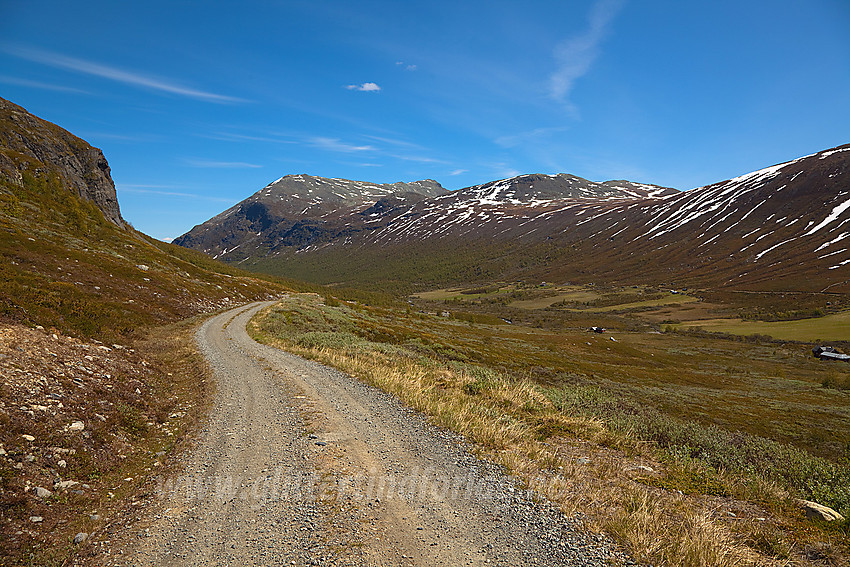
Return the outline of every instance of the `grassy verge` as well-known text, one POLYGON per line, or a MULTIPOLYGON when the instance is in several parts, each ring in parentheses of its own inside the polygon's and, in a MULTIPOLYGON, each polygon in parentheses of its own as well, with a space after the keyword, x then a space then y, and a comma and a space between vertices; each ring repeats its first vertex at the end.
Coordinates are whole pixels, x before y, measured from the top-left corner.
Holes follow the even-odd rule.
POLYGON ((258 339, 339 368, 399 397, 405 403, 429 415, 436 424, 459 432, 477 444, 481 451, 523 479, 528 485, 558 503, 569 513, 582 513, 592 527, 604 529, 624 543, 638 560, 667 565, 708 565, 781 564, 817 556, 835 565, 846 559, 847 524, 818 526, 805 521, 794 503, 794 496, 807 496, 848 511, 848 468, 797 449, 746 434, 730 437, 726 431, 654 413, 585 383, 545 385, 527 375, 481 363, 478 353, 438 341, 412 323, 405 326, 406 334, 386 332, 386 312, 358 305, 327 306, 316 296, 292 297, 253 321, 250 332, 258 339))

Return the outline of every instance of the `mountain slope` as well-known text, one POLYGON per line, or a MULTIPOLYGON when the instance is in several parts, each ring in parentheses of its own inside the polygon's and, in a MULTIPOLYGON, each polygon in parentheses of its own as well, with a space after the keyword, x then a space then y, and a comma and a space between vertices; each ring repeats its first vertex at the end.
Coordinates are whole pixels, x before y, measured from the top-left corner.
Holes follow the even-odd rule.
POLYGON ((449 193, 432 179, 408 183, 378 184, 340 179, 330 179, 305 175, 288 175, 277 180, 245 200, 175 240, 175 244, 201 250, 217 258, 225 255, 239 248, 247 250, 278 250, 282 248, 332 240, 349 236, 357 230, 349 220, 382 214, 427 198, 449 193))
MULTIPOLYGON (((374 280, 394 280, 420 286, 491 279, 510 279, 664 283, 680 285, 728 286, 745 289, 781 289, 850 291, 850 253, 845 245, 850 234, 850 145, 825 151, 686 192, 623 181, 597 183, 567 175, 526 175, 476 186, 406 204, 370 212, 367 218, 340 210, 330 214, 346 229, 323 239, 290 237, 282 240, 273 232, 254 234, 250 240, 228 240, 226 247, 210 239, 193 246, 215 252, 221 259, 273 273, 285 273, 325 283, 344 282, 365 285, 374 280)), ((200 226, 213 235, 218 218, 200 226)))
POLYGON ((0 275, 5 283, 0 289, 0 316, 8 321, 53 327, 65 333, 108 341, 128 340, 141 326, 162 323, 249 299, 266 296, 268 290, 281 287, 213 261, 197 252, 159 242, 125 225, 120 213, 110 170, 102 152, 63 129, 26 112, 23 108, 0 99, 0 275))

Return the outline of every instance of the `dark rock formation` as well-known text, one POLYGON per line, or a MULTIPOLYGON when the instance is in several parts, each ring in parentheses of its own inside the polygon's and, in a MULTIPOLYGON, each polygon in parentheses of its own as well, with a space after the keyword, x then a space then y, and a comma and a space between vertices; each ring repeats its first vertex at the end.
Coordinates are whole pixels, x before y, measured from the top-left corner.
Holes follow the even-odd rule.
POLYGON ((91 145, 56 125, 34 116, 21 107, 0 97, 0 179, 5 179, 15 185, 22 186, 24 171, 36 176, 57 175, 66 187, 81 197, 93 202, 103 213, 108 220, 120 226, 125 226, 119 209, 115 187, 110 172, 110 168, 101 150, 91 145))

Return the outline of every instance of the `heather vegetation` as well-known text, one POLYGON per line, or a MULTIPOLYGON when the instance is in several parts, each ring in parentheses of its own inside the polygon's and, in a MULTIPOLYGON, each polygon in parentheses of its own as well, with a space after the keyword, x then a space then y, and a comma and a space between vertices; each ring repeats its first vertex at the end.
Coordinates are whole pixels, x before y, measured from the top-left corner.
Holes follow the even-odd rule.
MULTIPOLYGON (((345 302, 329 305, 318 296, 299 296, 284 301, 256 322, 254 333, 260 339, 337 366, 399 396, 406 403, 430 415, 438 423, 462 433, 533 486, 561 503, 566 510, 590 510, 593 522, 621 538, 640 559, 675 565, 737 565, 755 561, 756 554, 780 560, 813 547, 819 539, 846 537, 846 525, 812 528, 793 501, 795 497, 809 498, 850 514, 850 420, 845 393, 821 385, 833 370, 820 367, 801 346, 660 333, 636 322, 601 336, 587 332, 585 315, 562 310, 541 318, 539 313, 518 309, 510 312, 515 324, 481 323, 475 310, 492 304, 466 304, 467 313, 449 311, 457 305, 446 304, 433 314, 345 302), (594 500, 563 487, 591 485, 594 500), (743 508, 748 517, 732 523, 723 510, 740 514, 743 508), (678 529, 684 520, 689 530, 678 529)), ((838 559, 848 551, 836 543, 827 552, 838 559)), ((478 299, 494 290, 468 288, 478 299)))
MULTIPOLYGON (((739 431, 727 431, 715 425, 706 425, 671 417, 653 407, 635 403, 614 395, 595 386, 579 386, 549 390, 548 394, 558 410, 571 414, 579 414, 599 419, 614 430, 643 441, 647 441, 662 449, 673 458, 682 461, 696 461, 714 471, 725 471, 747 475, 777 483, 809 499, 825 502, 845 512, 850 512, 850 459, 846 456, 835 461, 816 457, 803 449, 739 431)), ((719 482, 711 488, 696 487, 697 492, 730 495, 719 482)))
POLYGON ((284 285, 219 263, 200 253, 155 240, 130 228, 120 227, 108 221, 94 204, 69 191, 56 175, 35 176, 24 172, 21 188, 8 182, 0 183, 0 272, 4 283, 0 291, 0 317, 25 324, 53 327, 65 333, 95 338, 105 342, 124 341, 141 334, 143 327, 164 323, 217 307, 265 296, 284 289, 284 285))

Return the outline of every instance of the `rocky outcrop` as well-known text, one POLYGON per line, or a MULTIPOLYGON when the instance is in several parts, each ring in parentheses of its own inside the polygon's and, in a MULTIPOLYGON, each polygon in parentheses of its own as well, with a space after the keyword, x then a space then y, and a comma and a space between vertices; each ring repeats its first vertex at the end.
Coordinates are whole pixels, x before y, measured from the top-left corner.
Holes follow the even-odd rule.
POLYGON ((23 186, 23 172, 28 172, 35 176, 58 175, 64 185, 82 198, 93 202, 103 213, 108 220, 120 226, 125 224, 120 214, 114 182, 111 177, 110 168, 101 150, 91 145, 56 125, 34 116, 21 107, 0 97, 0 178, 18 186, 23 186))

